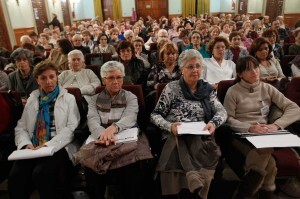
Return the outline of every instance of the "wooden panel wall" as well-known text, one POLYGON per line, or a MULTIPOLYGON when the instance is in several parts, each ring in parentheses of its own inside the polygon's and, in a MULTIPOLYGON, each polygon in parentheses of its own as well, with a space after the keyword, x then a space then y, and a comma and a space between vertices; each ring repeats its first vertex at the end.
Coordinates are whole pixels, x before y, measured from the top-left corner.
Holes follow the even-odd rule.
POLYGON ((248 0, 239 0, 238 7, 238 14, 242 15, 243 14, 247 14, 248 4, 248 0))
POLYGON ((250 15, 250 20, 252 20, 256 19, 261 16, 262 16, 262 13, 248 13, 249 17, 250 15))
POLYGON ((143 17, 145 20, 148 14, 149 15, 154 19, 158 19, 157 20, 161 17, 164 16, 168 18, 168 0, 136 0, 136 7, 137 17, 143 17))
POLYGON ((292 14, 286 14, 284 15, 284 19, 285 25, 286 23, 288 27, 292 27, 294 28, 296 23, 300 18, 300 13, 296 13, 292 14))
POLYGON ((20 44, 20 37, 23 35, 27 35, 31 32, 35 30, 35 28, 33 27, 27 27, 29 28, 24 28, 14 29, 14 33, 16 41, 18 46, 20 46, 21 42, 20 44))
POLYGON ((8 32, 4 16, 2 4, 0 2, 0 47, 3 47, 10 51, 12 51, 12 46, 11 46, 8 32))
POLYGON ((69 4, 69 0, 65 0, 67 1, 61 1, 62 11, 63 16, 63 20, 64 26, 69 25, 69 26, 71 25, 70 12, 69 4))
POLYGON ((271 23, 273 19, 274 20, 277 16, 282 15, 283 11, 283 1, 285 0, 267 0, 267 3, 265 15, 267 15, 270 17, 270 21, 271 23))
POLYGON ((43 21, 46 22, 48 22, 48 19, 46 9, 45 1, 43 0, 32 0, 32 4, 34 12, 34 16, 37 28, 38 33, 42 33, 44 28, 44 24, 43 21))

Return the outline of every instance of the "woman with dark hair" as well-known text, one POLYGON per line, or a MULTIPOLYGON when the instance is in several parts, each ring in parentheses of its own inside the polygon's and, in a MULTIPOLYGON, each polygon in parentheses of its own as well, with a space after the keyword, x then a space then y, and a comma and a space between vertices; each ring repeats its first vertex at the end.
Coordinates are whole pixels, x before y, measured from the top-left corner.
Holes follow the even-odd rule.
POLYGON ((272 198, 272 192, 276 189, 275 178, 277 173, 276 162, 272 154, 274 148, 256 148, 247 141, 247 139, 231 136, 232 132, 238 132, 261 133, 274 132, 285 128, 294 122, 300 119, 299 114, 300 108, 293 102, 288 99, 279 91, 273 86, 267 83, 260 81, 260 74, 259 63, 253 56, 246 56, 238 60, 236 67, 237 76, 236 81, 238 82, 227 90, 224 102, 224 106, 228 114, 227 123, 229 127, 221 127, 216 134, 216 139, 220 146, 223 155, 230 166, 234 171, 242 180, 238 188, 236 196, 234 198, 238 199, 247 198, 252 198, 259 190, 259 199, 266 199, 272 198), (277 118, 274 122, 269 122, 272 116, 269 112, 272 104, 276 105, 283 113, 281 117, 277 118))
POLYGON ((191 44, 187 46, 186 46, 184 50, 190 49, 194 49, 198 51, 202 56, 204 58, 210 58, 211 56, 206 50, 206 44, 202 44, 203 36, 201 32, 199 31, 193 30, 190 36, 190 40, 191 44))
POLYGON ((178 39, 179 37, 179 41, 177 41, 177 43, 179 54, 181 54, 182 50, 183 52, 185 48, 191 44, 189 37, 190 34, 188 30, 184 29, 181 31, 180 31, 179 35, 178 39))
POLYGON ((98 36, 97 44, 98 42, 99 44, 99 45, 95 47, 93 53, 111 53, 113 57, 114 58, 118 56, 117 52, 116 51, 116 50, 113 45, 108 44, 109 40, 109 37, 104 33, 103 33, 98 36))
POLYGON ((12 199, 29 198, 33 190, 37 189, 41 198, 46 199, 52 199, 57 198, 56 191, 57 184, 56 180, 59 175, 62 168, 68 168, 67 165, 72 166, 73 157, 72 154, 76 152, 79 148, 73 141, 74 137, 74 129, 78 126, 80 119, 80 114, 74 96, 58 85, 58 69, 54 63, 47 61, 43 61, 34 67, 33 75, 40 88, 32 92, 25 106, 22 116, 15 129, 15 143, 18 150, 26 149, 29 150, 38 150, 45 147, 53 147, 55 152, 53 156, 22 160, 15 161, 9 175, 8 182, 8 190, 12 199))
POLYGON ((218 36, 211 40, 207 46, 207 51, 212 54, 212 58, 208 58, 204 59, 203 64, 203 74, 202 76, 204 80, 208 81, 212 85, 214 89, 217 89, 218 85, 218 83, 222 80, 226 80, 230 79, 235 78, 236 74, 235 69, 235 64, 233 61, 225 59, 225 52, 229 47, 229 43, 227 39, 221 36, 218 36))
POLYGON ((257 59, 259 63, 260 73, 260 77, 263 81, 272 82, 277 81, 279 77, 280 78, 281 78, 285 77, 282 71, 279 61, 276 59, 272 58, 271 51, 272 53, 272 47, 270 43, 264 38, 258 38, 252 42, 249 53, 257 59))
POLYGON ((33 68, 32 63, 33 53, 30 51, 26 49, 21 48, 17 48, 11 55, 12 62, 17 66, 17 70, 9 74, 9 90, 11 90, 19 92, 24 93, 24 98, 22 98, 23 103, 25 104, 27 99, 32 91, 38 88, 38 86, 33 76, 33 68))
POLYGON ((145 84, 146 82, 148 73, 144 65, 143 61, 137 58, 136 59, 134 48, 131 42, 125 41, 121 41, 118 47, 117 52, 119 56, 119 62, 120 62, 124 65, 125 69, 124 84, 145 84))
POLYGON ((263 37, 268 41, 269 41, 272 46, 272 51, 271 55, 277 59, 280 60, 283 58, 284 54, 284 52, 281 45, 278 43, 281 42, 277 39, 279 38, 277 31, 276 31, 272 29, 268 29, 263 32, 262 37, 263 37))
POLYGON ((48 59, 49 60, 55 63, 58 67, 59 71, 68 70, 69 70, 68 55, 68 53, 74 49, 74 48, 71 42, 67 39, 62 39, 57 41, 58 44, 58 48, 51 51, 50 55, 48 59))
POLYGON ((231 44, 229 48, 225 51, 225 59, 228 60, 232 60, 235 64, 239 58, 239 57, 243 57, 249 55, 248 51, 243 47, 240 46, 241 42, 241 40, 242 34, 237 31, 232 31, 229 36, 229 40, 231 44))

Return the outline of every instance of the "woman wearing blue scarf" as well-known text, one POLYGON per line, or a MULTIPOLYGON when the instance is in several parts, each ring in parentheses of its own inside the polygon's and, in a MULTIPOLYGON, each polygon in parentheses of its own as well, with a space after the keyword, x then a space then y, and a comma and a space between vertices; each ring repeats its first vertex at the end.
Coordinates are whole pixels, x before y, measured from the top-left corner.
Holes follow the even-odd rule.
POLYGON ((199 198, 206 199, 210 185, 212 179, 220 156, 220 151, 215 141, 213 135, 216 129, 227 120, 227 114, 221 103, 219 102, 211 85, 200 78, 202 69, 202 64, 203 58, 197 50, 191 49, 182 52, 178 59, 178 63, 182 73, 181 79, 168 83, 163 91, 157 104, 151 115, 151 121, 160 128, 162 129, 162 137, 164 144, 158 164, 156 169, 160 176, 161 186, 163 195, 178 195, 182 198, 199 198), (202 121, 206 123, 205 128, 198 131, 204 130, 208 130, 211 135, 184 135, 178 136, 178 127, 181 122, 200 122, 202 121))
POLYGON ((56 65, 48 61, 44 61, 37 65, 34 70, 34 76, 40 88, 32 92, 25 106, 22 116, 15 129, 15 144, 19 150, 26 149, 37 150, 43 147, 54 147, 55 152, 53 156, 31 159, 17 160, 12 167, 8 180, 8 188, 11 198, 29 198, 33 189, 37 189, 41 198, 56 198, 55 194, 56 180, 58 174, 62 167, 71 163, 72 158, 72 154, 77 151, 78 147, 72 143, 74 130, 79 124, 80 117, 74 96, 70 94, 64 89, 58 86, 58 70, 56 65))

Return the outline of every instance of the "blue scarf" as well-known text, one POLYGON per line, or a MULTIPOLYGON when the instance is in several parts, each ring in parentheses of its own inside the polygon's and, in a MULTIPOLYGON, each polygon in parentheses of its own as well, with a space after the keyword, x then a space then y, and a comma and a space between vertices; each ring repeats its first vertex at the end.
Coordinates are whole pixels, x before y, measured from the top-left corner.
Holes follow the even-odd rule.
POLYGON ((51 139, 50 124, 50 115, 49 106, 57 97, 59 93, 59 88, 57 85, 56 88, 50 93, 45 93, 41 90, 40 89, 39 104, 39 108, 38 112, 35 126, 32 139, 32 142, 35 147, 37 146, 41 146, 42 145, 51 139))

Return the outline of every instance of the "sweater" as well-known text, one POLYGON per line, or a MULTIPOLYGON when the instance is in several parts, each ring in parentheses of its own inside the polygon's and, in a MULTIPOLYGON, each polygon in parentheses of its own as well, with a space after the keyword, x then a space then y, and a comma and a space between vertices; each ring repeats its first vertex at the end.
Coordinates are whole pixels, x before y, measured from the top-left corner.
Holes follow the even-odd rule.
POLYGON ((266 67, 261 64, 259 64, 260 72, 260 76, 261 78, 264 77, 274 76, 278 78, 282 78, 286 76, 284 75, 279 62, 278 60, 272 58, 272 59, 269 60, 270 64, 270 66, 266 67))
POLYGON ((283 129, 294 122, 300 119, 300 114, 299 116, 300 109, 298 105, 288 99, 280 92, 276 88, 269 84, 259 81, 253 84, 250 84, 242 80, 236 84, 229 88, 226 94, 224 102, 224 106, 228 114, 227 122, 234 131, 239 132, 247 132, 251 125, 259 123, 266 124, 268 123, 269 114, 263 115, 261 113, 261 108, 265 106, 269 107, 274 103, 279 109, 283 111, 283 115, 273 123, 277 125, 282 129, 283 129))

